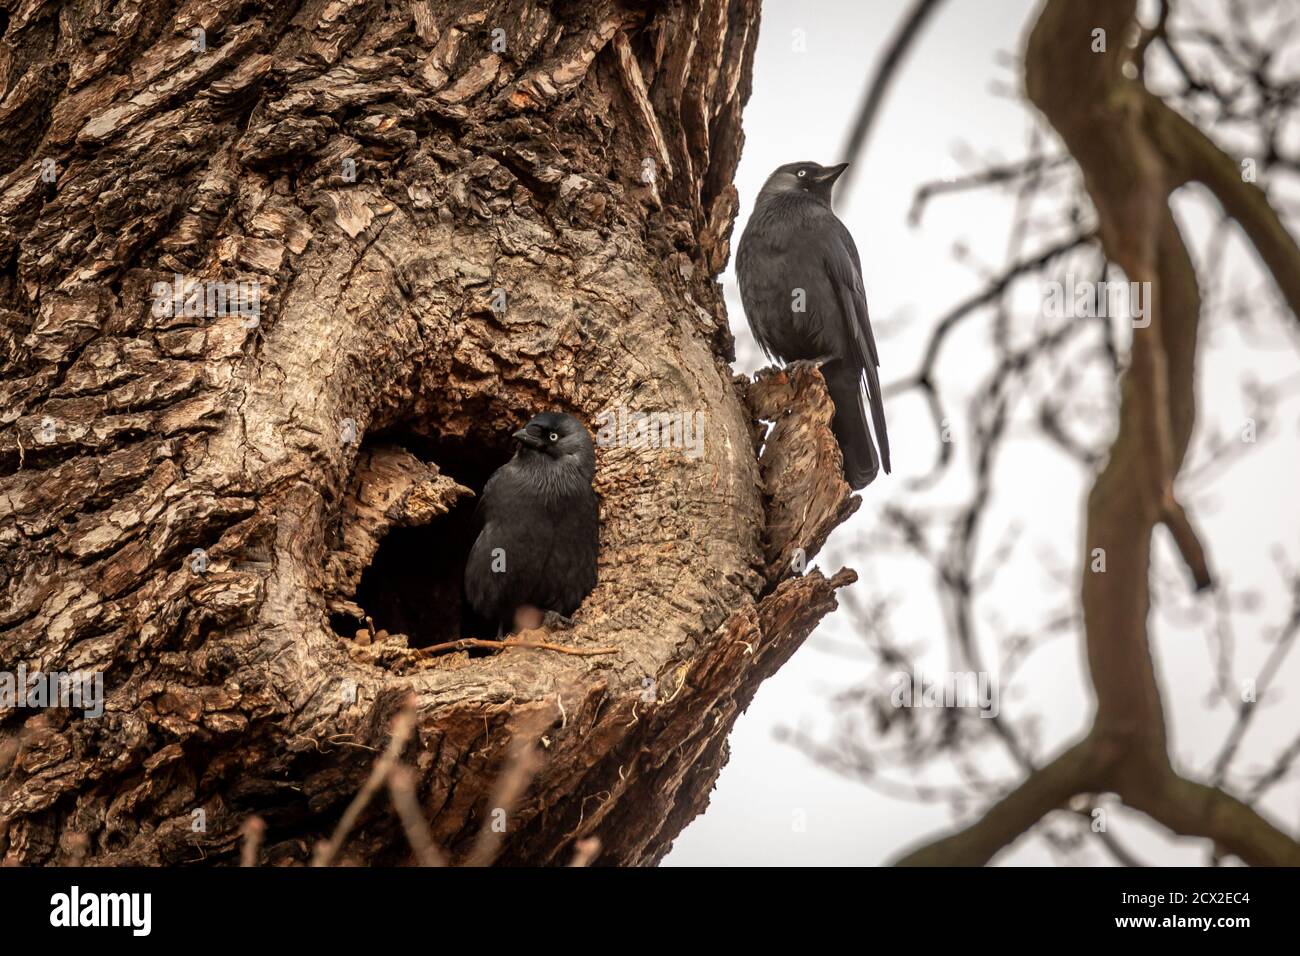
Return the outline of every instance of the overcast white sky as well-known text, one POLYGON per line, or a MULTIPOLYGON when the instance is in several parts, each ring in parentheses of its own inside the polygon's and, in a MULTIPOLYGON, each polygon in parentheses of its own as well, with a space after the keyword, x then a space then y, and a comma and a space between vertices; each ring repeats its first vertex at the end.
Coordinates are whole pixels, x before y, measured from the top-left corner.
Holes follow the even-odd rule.
MULTIPOLYGON (((1023 155, 1031 122, 1015 97, 1019 76, 1003 54, 1018 52, 1035 3, 1025 0, 947 3, 932 21, 895 82, 848 201, 836 205, 860 249, 886 384, 912 371, 936 317, 979 287, 979 278, 950 255, 958 241, 991 268, 1004 261, 1011 208, 1005 197, 991 193, 935 201, 918 229, 905 218, 916 186, 960 169, 953 152, 1012 159, 1023 155)), ((779 674, 765 684, 731 736, 731 754, 706 813, 684 830, 666 864, 881 864, 923 837, 953 825, 947 807, 894 799, 827 771, 772 735, 778 725, 826 729, 830 695, 872 673, 871 661, 844 610, 829 618, 779 674)), ((908 4, 900 0, 766 0, 746 121, 746 143, 736 180, 743 206, 734 236, 738 239, 759 187, 773 167, 797 160, 837 162, 869 72, 908 4)), ((1280 406, 1277 428, 1190 500, 1230 593, 1253 591, 1257 600, 1236 617, 1238 677, 1253 675, 1272 646, 1266 642, 1287 606, 1276 563, 1279 543, 1296 562, 1300 403, 1293 396, 1280 406)), ((1032 627, 1068 601, 1077 575, 1074 559, 1087 476, 1059 454, 1038 448, 1027 433, 998 477, 994 516, 1022 527, 1021 547, 997 578, 993 613, 1007 625, 1032 627)), ((920 402, 904 397, 887 407, 896 473, 866 489, 860 513, 838 531, 819 563, 832 571, 844 562, 858 569, 862 596, 888 594, 896 603, 895 630, 939 669, 944 632, 927 567, 895 556, 868 554, 857 540, 890 500, 903 500, 904 479, 926 473, 935 455, 935 434, 920 402)), ((1205 634, 1210 620, 1205 604, 1180 594, 1157 614, 1155 650, 1176 755, 1189 773, 1203 772, 1231 724, 1225 708, 1206 706, 1212 672, 1205 634)), ((1223 320, 1209 323, 1199 371, 1202 426, 1238 433, 1246 417, 1242 380, 1298 385, 1296 331, 1269 313, 1248 337, 1223 320)), ((1092 705, 1078 639, 1064 635, 1037 653, 1001 696, 1005 717, 1038 719, 1041 759, 1087 727, 1092 705)), ((1300 655, 1292 655, 1242 751, 1240 767, 1260 769, 1300 731, 1300 655)), ((1111 832, 1150 863, 1202 863, 1206 849, 1197 841, 1171 841, 1145 819, 1124 812, 1111 815, 1111 832)), ((976 385, 972 356, 985 349, 981 323, 953 341, 939 373, 957 411, 976 385)), ((724 279, 741 372, 763 365, 751 341, 730 266, 724 279)), ((1239 246, 1227 252, 1234 289, 1247 301, 1266 302, 1268 284, 1239 246)), ((1293 833, 1300 824, 1300 783, 1292 777, 1264 806, 1293 833)), ((999 856, 998 863, 1041 864, 1057 862, 1044 840, 1030 836, 999 856)), ((1194 246, 1204 245, 1211 220, 1199 198, 1189 197, 1178 208, 1194 246)), ((1179 581, 1179 570, 1162 544, 1157 577, 1179 581)), ((1108 864, 1107 854, 1089 847, 1083 860, 1108 864)), ((1031 287, 1026 310, 1041 309, 1031 287)))

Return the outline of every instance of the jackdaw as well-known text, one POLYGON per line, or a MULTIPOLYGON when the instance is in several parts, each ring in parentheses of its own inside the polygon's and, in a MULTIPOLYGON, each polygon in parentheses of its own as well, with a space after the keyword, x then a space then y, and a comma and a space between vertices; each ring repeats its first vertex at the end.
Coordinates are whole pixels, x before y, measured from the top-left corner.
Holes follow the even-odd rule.
POLYGON ((820 365, 835 407, 832 428, 842 451, 846 481, 856 491, 876 478, 882 460, 886 474, 892 469, 878 374, 879 357, 870 324, 859 256, 851 235, 831 209, 832 186, 848 164, 825 167, 809 161, 780 166, 764 183, 738 246, 736 266, 742 300, 749 325, 764 354, 786 363, 803 362, 820 365), (869 433, 862 397, 864 377, 879 454, 869 433))
POLYGON ((465 574, 465 593, 476 613, 499 627, 498 635, 512 627, 522 630, 540 627, 545 610, 570 616, 594 587, 597 579, 598 503, 592 484, 595 472, 594 446, 586 428, 571 415, 544 411, 513 435, 519 446, 515 456, 491 476, 484 488, 476 511, 481 530, 469 554, 465 574))

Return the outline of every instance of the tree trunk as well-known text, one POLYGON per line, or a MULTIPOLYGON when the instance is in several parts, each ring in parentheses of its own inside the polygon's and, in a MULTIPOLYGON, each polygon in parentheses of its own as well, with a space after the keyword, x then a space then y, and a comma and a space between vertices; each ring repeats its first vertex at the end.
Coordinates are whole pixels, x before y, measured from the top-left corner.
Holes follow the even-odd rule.
MULTIPOLYGON (((708 800, 735 717, 834 603, 851 574, 797 573, 856 502, 840 479, 826 395, 816 372, 736 380, 720 285, 737 199, 732 181, 758 23, 758 0, 577 4, 506 0, 276 4, 217 0, 128 6, 116 19, 91 0, 56 5, 30 0, 10 12, 0 45, 0 362, 0 659, 5 670, 102 672, 106 713, 8 707, 0 716, 0 853, 18 864, 236 862, 247 820, 265 822, 260 862, 305 863, 366 779, 408 700, 416 727, 397 755, 413 769, 423 820, 453 860, 566 863, 577 841, 596 834, 604 863, 655 863, 708 800), (552 621, 550 642, 601 653, 584 656, 520 647, 482 656, 418 652, 463 635, 459 574, 472 537, 473 493, 510 452, 508 435, 538 409, 571 410, 595 431, 612 408, 702 416, 703 452, 602 440, 595 483, 601 499, 600 583, 570 624, 552 621), (521 800, 501 793, 512 742, 541 744, 521 800), (237 282, 257 291, 256 308, 215 298, 237 282), (170 290, 200 284, 199 316, 170 290), (763 448, 758 418, 780 419, 763 448)), ((360 863, 406 863, 412 850, 388 801, 373 801, 350 832, 339 858, 360 863)))

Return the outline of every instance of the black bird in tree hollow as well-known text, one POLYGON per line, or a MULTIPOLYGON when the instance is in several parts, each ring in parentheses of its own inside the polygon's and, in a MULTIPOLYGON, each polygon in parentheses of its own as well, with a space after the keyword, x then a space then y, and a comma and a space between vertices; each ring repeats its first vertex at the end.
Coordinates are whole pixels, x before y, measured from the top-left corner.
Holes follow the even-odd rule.
POLYGON ((526 630, 540 627, 546 610, 570 616, 594 587, 597 579, 598 503, 592 484, 595 472, 595 450, 587 429, 574 417, 554 411, 539 414, 513 436, 520 446, 512 459, 490 476, 476 509, 481 529, 468 557, 465 576, 465 593, 476 613, 499 627, 498 636, 506 629, 526 630))
POLYGON ((835 408, 832 428, 842 451, 846 481, 856 491, 873 481, 882 465, 890 473, 890 454, 878 374, 879 359, 870 324, 859 256, 851 235, 831 209, 832 186, 848 164, 824 167, 810 161, 781 165, 765 182, 738 246, 736 267, 743 305, 750 328, 764 353, 785 363, 808 363, 820 366, 835 408), (879 455, 868 428, 862 393, 864 379, 879 455))

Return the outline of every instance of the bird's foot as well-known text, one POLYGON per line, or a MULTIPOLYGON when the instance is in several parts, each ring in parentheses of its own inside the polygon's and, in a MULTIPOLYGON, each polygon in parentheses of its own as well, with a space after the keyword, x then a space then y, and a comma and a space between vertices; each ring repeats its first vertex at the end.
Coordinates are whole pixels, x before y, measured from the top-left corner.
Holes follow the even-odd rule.
POLYGON ((786 363, 784 367, 787 372, 815 369, 820 370, 822 366, 836 359, 836 355, 826 354, 810 360, 798 360, 786 363))
POLYGON ((555 611, 546 611, 543 620, 543 627, 547 630, 552 632, 572 629, 576 626, 573 620, 555 611))

